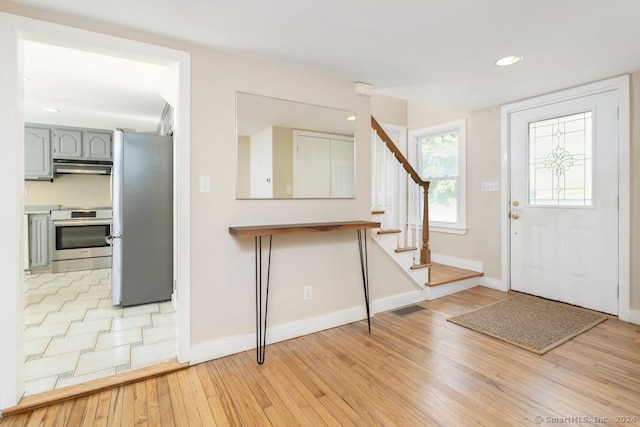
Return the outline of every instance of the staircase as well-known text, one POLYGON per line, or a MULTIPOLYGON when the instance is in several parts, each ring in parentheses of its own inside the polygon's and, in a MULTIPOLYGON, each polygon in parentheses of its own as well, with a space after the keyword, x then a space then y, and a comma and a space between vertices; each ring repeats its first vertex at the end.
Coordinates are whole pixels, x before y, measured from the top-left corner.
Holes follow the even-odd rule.
POLYGON ((371 116, 372 137, 372 219, 381 223, 381 229, 373 234, 373 239, 401 268, 424 293, 425 299, 430 300, 438 298, 476 286, 482 273, 440 263, 433 263, 429 243, 429 219, 428 198, 429 182, 423 180, 385 130, 375 119, 371 116))

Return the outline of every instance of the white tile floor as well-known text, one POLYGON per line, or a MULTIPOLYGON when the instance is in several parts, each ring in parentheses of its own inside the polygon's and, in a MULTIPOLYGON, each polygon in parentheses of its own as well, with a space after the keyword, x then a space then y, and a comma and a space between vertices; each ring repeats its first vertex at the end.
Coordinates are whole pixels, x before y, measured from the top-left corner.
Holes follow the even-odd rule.
POLYGON ((124 308, 111 305, 111 269, 100 269, 54 274, 49 273, 25 275, 24 351, 25 357, 25 395, 35 394, 104 377, 169 360, 175 359, 176 333, 174 308, 170 302, 164 302, 124 308))

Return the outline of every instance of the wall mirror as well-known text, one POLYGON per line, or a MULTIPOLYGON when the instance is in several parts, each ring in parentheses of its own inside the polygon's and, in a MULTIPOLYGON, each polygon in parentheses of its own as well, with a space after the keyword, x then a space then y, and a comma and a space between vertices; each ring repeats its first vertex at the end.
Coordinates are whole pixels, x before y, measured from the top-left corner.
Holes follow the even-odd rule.
POLYGON ((236 169, 236 199, 338 198, 354 198, 355 152, 354 136, 355 116, 348 111, 246 93, 236 93, 237 164, 236 169))

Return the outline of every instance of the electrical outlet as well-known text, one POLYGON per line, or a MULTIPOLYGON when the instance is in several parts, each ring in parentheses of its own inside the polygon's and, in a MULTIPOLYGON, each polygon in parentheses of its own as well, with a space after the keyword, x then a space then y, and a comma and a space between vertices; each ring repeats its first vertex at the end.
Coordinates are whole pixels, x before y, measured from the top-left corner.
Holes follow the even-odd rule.
POLYGON ((200 192, 201 193, 209 193, 211 190, 211 181, 210 176, 200 176, 199 182, 200 192))
POLYGON ((307 300, 311 300, 312 298, 312 286, 305 286, 303 290, 303 297, 305 301, 307 300))

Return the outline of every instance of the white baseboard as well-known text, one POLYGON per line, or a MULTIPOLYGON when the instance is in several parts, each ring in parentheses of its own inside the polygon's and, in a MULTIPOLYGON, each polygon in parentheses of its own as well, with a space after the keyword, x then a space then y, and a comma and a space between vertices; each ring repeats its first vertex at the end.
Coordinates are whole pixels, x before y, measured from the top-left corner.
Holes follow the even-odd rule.
POLYGON ((189 364, 193 365, 244 351, 255 347, 255 334, 247 334, 239 336, 221 339, 195 345, 190 348, 189 355, 190 355, 189 364))
MULTIPOLYGON (((276 326, 268 326, 266 338, 267 344, 279 342, 366 319, 366 307, 358 307, 350 309, 276 326)), ((198 344, 190 348, 190 364, 196 364, 248 350, 256 349, 256 333, 250 333, 233 337, 198 344)), ((426 290, 419 290, 377 300, 371 302, 371 317, 380 312, 387 311, 425 300, 427 296, 426 290)))
POLYGON ((484 272, 483 267, 483 263, 479 261, 469 260, 435 253, 431 253, 431 258, 432 262, 434 262, 456 267, 470 270, 480 272, 484 272))
POLYGON ((640 325, 640 311, 636 310, 630 310, 629 309, 628 318, 629 323, 634 323, 632 324, 640 325))
POLYGON ((402 294, 377 300, 373 302, 372 306, 375 313, 387 311, 423 301, 427 299, 426 289, 423 289, 402 294))
POLYGON ((494 289, 505 292, 509 291, 509 289, 507 285, 500 279, 493 278, 486 276, 482 276, 480 282, 482 287, 483 286, 489 288, 494 289))
MULTIPOLYGON (((366 319, 366 310, 364 306, 345 310, 281 325, 268 326, 266 340, 267 344, 275 343, 366 319)), ((409 292, 402 294, 376 300, 371 302, 371 317, 377 313, 394 309, 426 300, 432 300, 476 286, 479 282, 477 278, 473 278, 447 285, 443 285, 409 292)), ((256 337, 255 332, 194 345, 190 350, 190 364, 196 364, 248 350, 253 350, 256 346, 256 337)), ((481 280, 480 282, 484 286, 497 288, 502 282, 496 279, 490 279, 489 286, 481 280)))
MULTIPOLYGON (((366 309, 364 306, 328 314, 281 325, 267 327, 266 342, 270 344, 290 339, 366 319, 366 309)), ((250 333, 233 337, 217 340, 195 345, 190 350, 190 365, 196 364, 256 348, 256 333, 250 333)), ((375 315, 373 310, 371 316, 375 315)))
POLYGON ((480 282, 478 277, 461 280, 455 282, 431 287, 427 287, 428 300, 434 300, 440 298, 459 292, 478 286, 480 282))

